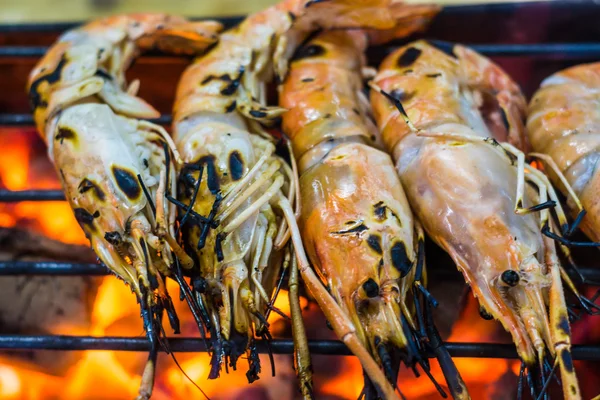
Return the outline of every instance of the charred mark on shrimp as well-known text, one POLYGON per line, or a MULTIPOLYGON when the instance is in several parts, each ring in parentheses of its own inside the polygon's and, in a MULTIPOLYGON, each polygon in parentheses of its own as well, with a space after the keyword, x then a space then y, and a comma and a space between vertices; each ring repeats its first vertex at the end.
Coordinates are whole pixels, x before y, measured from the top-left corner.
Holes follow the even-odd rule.
POLYGON ((94 219, 99 217, 100 215, 99 211, 97 211, 93 214, 92 214, 83 208, 75 208, 74 213, 75 217, 80 226, 86 233, 87 238, 87 234, 86 227, 92 231, 96 231, 93 223, 94 219))
POLYGON ((296 61, 301 59, 322 56, 327 52, 324 47, 317 44, 313 44, 301 47, 296 53, 291 61, 296 61))
POLYGON ((562 350, 564 351, 561 351, 561 357, 565 368, 567 372, 572 373, 574 370, 572 357, 570 352, 566 350, 562 350))
POLYGON ((104 239, 109 243, 116 246, 120 244, 122 240, 122 238, 119 232, 117 231, 112 231, 110 232, 106 232, 104 236, 104 239))
POLYGON ((486 320, 490 320, 494 319, 493 315, 488 312, 483 306, 480 306, 479 311, 479 313, 482 319, 486 320))
POLYGON ((234 99, 234 101, 228 105, 225 111, 228 113, 232 112, 236 109, 237 105, 237 103, 234 99))
POLYGON ((361 220, 360 223, 356 226, 352 228, 345 230, 336 231, 332 232, 334 234, 341 235, 357 233, 360 233, 366 230, 368 230, 368 228, 361 220))
POLYGON ((376 220, 380 221, 384 221, 387 217, 386 213, 387 207, 383 202, 384 201, 380 201, 373 206, 374 208, 374 213, 376 220))
POLYGON ((227 96, 233 95, 237 90, 240 84, 240 83, 245 71, 244 66, 240 67, 238 76, 234 79, 231 79, 227 73, 218 78, 229 84, 220 91, 221 94, 227 96))
POLYGON ((423 51, 414 47, 410 47, 402 53, 399 57, 397 61, 397 66, 403 68, 407 67, 411 65, 419 58, 423 51))
POLYGON ((570 336, 570 328, 567 317, 563 315, 561 317, 557 327, 559 329, 558 330, 562 331, 565 335, 570 336))
POLYGON ((432 41, 428 42, 428 44, 435 48, 452 57, 453 58, 457 59, 457 57, 455 53, 454 54, 454 49, 455 45, 450 43, 437 41, 432 41))
POLYGON ((113 77, 103 69, 99 68, 98 68, 95 73, 95 76, 100 77, 106 80, 111 81, 113 80, 113 77))
POLYGON ((268 116, 267 112, 259 110, 250 110, 249 113, 252 117, 257 118, 263 118, 268 116))
POLYGON ((243 177, 244 165, 241 155, 238 151, 233 151, 229 156, 229 169, 233 180, 236 181, 243 177))
POLYGON ((381 254, 383 253, 381 245, 381 239, 378 235, 371 234, 367 239, 368 244, 376 253, 381 254))
POLYGON ((61 146, 62 145, 65 139, 70 140, 76 140, 77 138, 75 131, 68 127, 67 127, 62 126, 58 127, 58 132, 55 136, 55 140, 60 141, 61 146))
POLYGON ((508 131, 510 130, 510 126, 507 115, 504 109, 502 108, 500 108, 500 112, 502 120, 503 123, 506 130, 508 131))
POLYGON ((416 93, 415 91, 411 92, 407 92, 401 89, 395 89, 390 92, 390 95, 396 99, 397 101, 404 102, 411 100, 415 95, 416 93))
POLYGON ((82 194, 92 189, 93 189, 95 194, 98 199, 98 200, 103 201, 105 200, 105 194, 101 188, 94 182, 88 179, 89 178, 84 178, 80 183, 78 187, 79 193, 82 194))
POLYGON ((33 82, 30 87, 29 94, 29 100, 31 109, 34 110, 39 107, 46 108, 48 105, 47 101, 42 99, 39 91, 39 87, 45 82, 49 85, 54 83, 60 80, 62 72, 68 61, 66 54, 63 54, 59 62, 54 70, 49 74, 40 77, 33 82))
POLYGON ((412 262, 409 260, 405 244, 401 241, 397 241, 391 248, 391 254, 392 264, 401 274, 402 278, 406 276, 410 270, 412 266, 412 262))
POLYGON ((112 166, 111 170, 117 184, 120 189, 130 200, 134 200, 138 198, 141 194, 141 188, 135 174, 121 167, 116 166, 112 166))

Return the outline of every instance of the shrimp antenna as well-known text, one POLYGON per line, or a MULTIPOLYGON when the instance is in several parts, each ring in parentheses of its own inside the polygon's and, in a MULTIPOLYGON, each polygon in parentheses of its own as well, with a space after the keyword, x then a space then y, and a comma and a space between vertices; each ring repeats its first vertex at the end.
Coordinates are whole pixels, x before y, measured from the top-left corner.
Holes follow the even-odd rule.
POLYGON ((585 242, 573 241, 565 238, 552 232, 547 223, 546 223, 542 229, 542 233, 546 236, 566 246, 571 247, 600 247, 600 242, 585 242))
MULTIPOLYGON (((174 354, 170 349, 167 342, 166 344, 165 342, 165 347, 166 347, 165 351, 169 354, 178 368, 190 383, 196 387, 202 394, 207 400, 211 400, 210 399, 207 394, 203 391, 201 387, 193 381, 193 380, 185 371, 181 366, 178 361, 174 354)), ((164 327, 163 329, 161 325, 161 329, 164 336, 164 327)))
POLYGON ((274 359, 272 349, 271 342, 273 339, 268 329, 269 328, 265 326, 265 331, 260 335, 263 340, 265 340, 267 347, 268 354, 271 367, 272 375, 274 378, 276 375, 276 371, 274 359))
POLYGON ((391 94, 385 91, 372 81, 367 84, 374 90, 378 92, 388 99, 395 106, 406 123, 413 132, 417 132, 419 131, 413 124, 408 117, 407 113, 405 109, 400 100, 391 94))
POLYGON ((208 347, 206 339, 205 325, 210 330, 210 324, 207 318, 203 318, 202 313, 199 306, 193 297, 193 296, 189 287, 185 281, 182 273, 178 258, 175 257, 175 262, 176 268, 174 276, 181 290, 199 329, 202 338, 206 347, 208 347))
POLYGON ((152 213, 156 218, 156 209, 150 194, 145 184, 144 183, 142 178, 140 174, 139 175, 138 173, 137 178, 142 188, 144 194, 152 211, 152 213))
POLYGON ((186 211, 183 217, 181 218, 179 227, 177 233, 178 233, 181 228, 185 223, 186 222, 191 210, 192 210, 192 206, 195 204, 196 200, 198 194, 202 179, 204 167, 203 165, 200 165, 198 169, 199 173, 198 178, 195 185, 193 194, 190 202, 190 206, 188 206, 186 211))
POLYGON ((554 366, 550 371, 550 372, 543 386, 540 394, 537 398, 537 400, 542 400, 543 396, 544 398, 548 396, 547 390, 551 381, 552 377, 555 376, 556 369, 559 364, 557 359, 557 361, 555 361, 554 366))

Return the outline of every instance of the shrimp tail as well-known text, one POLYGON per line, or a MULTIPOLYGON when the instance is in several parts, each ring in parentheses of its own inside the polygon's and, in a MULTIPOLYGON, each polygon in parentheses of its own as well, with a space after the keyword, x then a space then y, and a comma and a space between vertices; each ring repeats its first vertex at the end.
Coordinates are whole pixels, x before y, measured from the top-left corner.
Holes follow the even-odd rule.
POLYGON ((386 28, 370 29, 366 31, 371 45, 376 45, 385 43, 395 39, 401 39, 425 30, 440 11, 442 7, 432 4, 420 4, 408 5, 402 2, 393 1, 388 10, 394 25, 390 28, 386 28))

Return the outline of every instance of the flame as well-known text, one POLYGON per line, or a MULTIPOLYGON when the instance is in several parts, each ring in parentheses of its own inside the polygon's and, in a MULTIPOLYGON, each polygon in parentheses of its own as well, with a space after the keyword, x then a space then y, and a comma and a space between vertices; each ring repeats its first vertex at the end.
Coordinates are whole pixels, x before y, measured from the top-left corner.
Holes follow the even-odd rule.
MULTIPOLYGON (((0 147, 4 151, 0 161, 0 189, 15 191, 30 189, 60 189, 60 184, 52 165, 46 156, 45 146, 34 131, 2 128, 0 132, 0 147)), ((9 227, 16 226, 30 228, 54 239, 73 244, 89 244, 75 219, 68 203, 63 201, 54 202, 36 202, 0 203, 0 227, 9 227)))

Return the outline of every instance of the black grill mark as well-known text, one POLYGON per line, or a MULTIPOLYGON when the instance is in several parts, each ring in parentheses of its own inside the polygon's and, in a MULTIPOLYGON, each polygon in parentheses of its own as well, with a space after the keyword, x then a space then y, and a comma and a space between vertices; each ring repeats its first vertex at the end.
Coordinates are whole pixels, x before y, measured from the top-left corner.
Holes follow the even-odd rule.
POLYGON ((480 306, 479 311, 480 316, 485 320, 492 320, 494 317, 482 306, 480 306))
POLYGON ((113 77, 104 70, 99 68, 94 75, 100 77, 109 81, 113 81, 113 77))
POLYGON ((233 151, 229 157, 229 170, 231 173, 231 177, 235 182, 243 177, 244 165, 242 158, 238 151, 233 151))
POLYGON ((205 78, 205 79, 201 81, 201 85, 205 85, 213 80, 220 80, 228 83, 233 81, 233 80, 228 73, 227 75, 227 73, 220 76, 210 75, 205 78))
POLYGON ((249 114, 253 117, 256 118, 263 118, 267 116, 268 115, 266 112, 258 110, 250 110, 249 114))
POLYGON ((386 213, 387 207, 382 201, 377 203, 373 206, 374 208, 374 215, 377 221, 384 221, 387 217, 386 213))
POLYGON ((371 278, 368 279, 368 280, 364 282, 362 286, 366 294, 369 298, 373 298, 378 296, 379 294, 379 287, 377 283, 371 278))
POLYGON ((84 231, 87 238, 89 238, 88 230, 95 231, 95 228, 93 222, 96 215, 100 216, 97 211, 92 215, 86 210, 82 208, 75 208, 74 213, 75 217, 80 226, 84 231))
POLYGON ((106 232, 104 236, 104 239, 109 243, 116 246, 120 244, 122 240, 122 238, 119 232, 117 231, 113 231, 111 232, 106 232))
POLYGON ((49 74, 42 76, 37 79, 31 84, 28 96, 31 109, 33 111, 39 107, 43 107, 44 108, 48 106, 48 103, 42 99, 40 94, 38 90, 40 85, 44 82, 47 82, 49 85, 56 82, 60 80, 62 71, 68 61, 65 54, 63 54, 59 62, 54 70, 49 74))
POLYGON ((397 66, 402 67, 402 68, 407 67, 413 64, 419 57, 422 53, 423 52, 419 49, 414 47, 410 47, 405 51, 404 51, 402 55, 398 58, 397 62, 397 66))
POLYGON ((352 110, 356 115, 360 115, 360 111, 356 108, 353 108, 352 110))
POLYGON ((237 90, 240 84, 241 79, 245 71, 244 67, 240 67, 239 74, 236 78, 232 80, 227 73, 218 78, 219 79, 230 83, 226 87, 221 90, 220 94, 227 96, 233 95, 237 90))
POLYGON ((431 46, 437 49, 454 58, 457 59, 457 57, 455 53, 454 52, 454 47, 455 45, 450 43, 444 42, 428 42, 431 46))
POLYGON ((571 355, 569 351, 563 350, 561 353, 561 357, 565 368, 567 372, 572 373, 574 370, 573 363, 571 355))
POLYGON ((78 187, 79 193, 83 194, 91 189, 94 189, 94 192, 99 201, 104 201, 105 199, 105 194, 101 188, 94 182, 86 178, 84 178, 80 183, 78 187))
POLYGON ((304 78, 300 81, 305 82, 312 82, 316 79, 312 78, 308 77, 310 78, 304 78))
POLYGON ((409 260, 404 242, 398 241, 392 246, 391 251, 391 257, 393 266, 401 273, 401 277, 405 277, 411 269, 412 264, 409 260))
POLYGON ((436 78, 441 76, 443 74, 439 73, 434 73, 436 74, 427 74, 426 77, 431 78, 436 78))
POLYGON ((296 19, 296 15, 294 13, 290 12, 288 12, 288 16, 289 16, 291 22, 294 22, 296 19))
POLYGON ((561 317, 557 327, 559 329, 558 330, 562 331, 565 335, 569 336, 571 335, 570 328, 568 321, 568 320, 565 315, 561 316, 561 317))
POLYGON ((383 253, 381 245, 381 239, 379 236, 371 234, 367 239, 368 244, 376 253, 381 254, 383 253))
POLYGON ((75 140, 77 136, 75 132, 71 128, 65 127, 58 127, 58 132, 55 137, 55 140, 59 140, 61 145, 63 144, 64 140, 64 139, 71 140, 75 140))
POLYGON ((369 229, 368 228, 368 227, 361 222, 360 224, 355 227, 351 228, 352 229, 337 231, 331 233, 335 234, 339 234, 342 235, 346 234, 359 233, 369 229))
POLYGON ((229 113, 235 110, 237 106, 237 102, 235 101, 234 101, 225 109, 226 113, 229 113))
POLYGON ((141 192, 141 188, 135 174, 123 168, 116 166, 112 166, 112 173, 120 190, 131 200, 135 200, 140 196, 141 192))
POLYGON ((510 126, 507 115, 504 109, 502 108, 500 108, 500 110, 502 121, 506 130, 508 131, 510 130, 510 126))
POLYGON ((304 7, 307 8, 315 4, 322 3, 330 0, 311 0, 307 2, 304 7))
POLYGON ((298 49, 296 53, 292 59, 292 61, 296 61, 301 59, 321 56, 325 54, 326 52, 325 48, 319 45, 315 44, 310 44, 312 45, 304 46, 298 49))
POLYGON ((391 96, 395 99, 401 102, 405 102, 410 100, 415 96, 416 92, 417 91, 410 92, 406 92, 401 89, 395 89, 390 92, 391 96))

